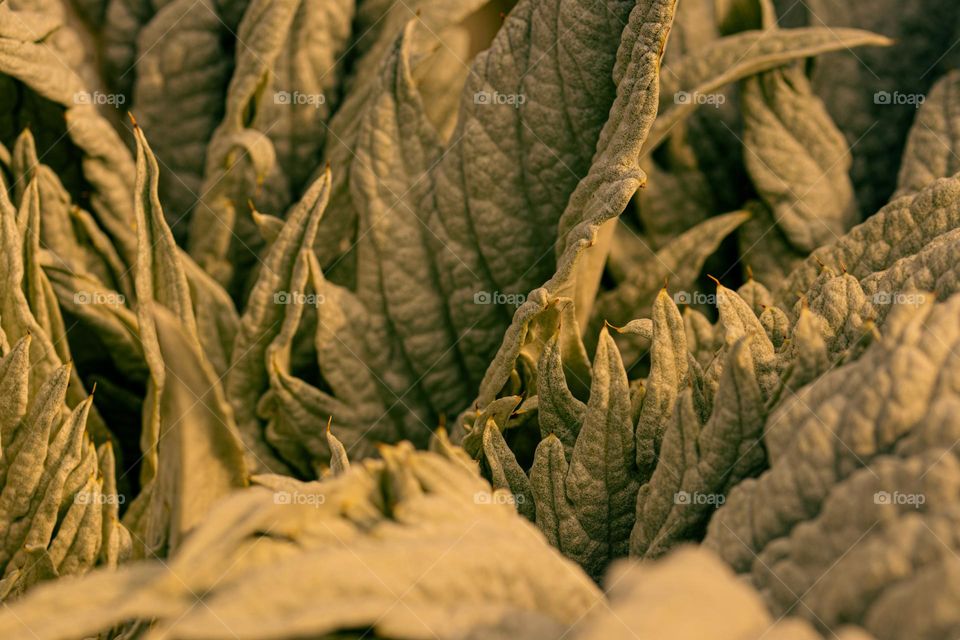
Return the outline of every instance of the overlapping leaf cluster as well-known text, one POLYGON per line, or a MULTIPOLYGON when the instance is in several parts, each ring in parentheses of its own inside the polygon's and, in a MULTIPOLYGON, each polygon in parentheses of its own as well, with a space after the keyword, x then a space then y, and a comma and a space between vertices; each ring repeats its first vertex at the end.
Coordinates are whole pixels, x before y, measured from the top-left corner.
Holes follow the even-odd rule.
POLYGON ((946 41, 957 23, 912 7, 891 27, 887 0, 867 1, 869 20, 816 1, 798 10, 770 0, 568 0, 172 2, 10 0, 0 3, 0 509, 0 632, 3 638, 437 637, 452 638, 945 638, 957 635, 957 366, 960 230, 957 76, 946 41), (908 131, 896 92, 924 101, 908 131), (843 84, 836 73, 855 62, 881 71, 843 84))

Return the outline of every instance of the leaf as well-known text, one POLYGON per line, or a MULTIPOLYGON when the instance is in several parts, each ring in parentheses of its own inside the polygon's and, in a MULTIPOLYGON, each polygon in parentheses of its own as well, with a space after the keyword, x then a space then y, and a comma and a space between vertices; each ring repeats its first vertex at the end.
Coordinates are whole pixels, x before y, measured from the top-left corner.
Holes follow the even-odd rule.
POLYGON ((663 142, 674 126, 692 113, 699 104, 696 100, 675 101, 675 97, 680 91, 690 95, 708 95, 728 84, 758 73, 781 66, 795 60, 817 56, 828 52, 862 46, 884 46, 892 44, 888 38, 857 29, 829 29, 822 26, 768 31, 746 31, 717 40, 707 47, 671 66, 671 74, 663 76, 660 110, 661 114, 651 131, 644 148, 645 154, 649 154, 663 142))
MULTIPOLYGON (((402 5, 391 2, 365 2, 357 7, 355 34, 359 34, 351 45, 351 51, 356 57, 340 107, 331 117, 323 155, 333 168, 350 168, 353 164, 364 113, 377 98, 382 88, 380 73, 384 61, 391 56, 397 45, 397 40, 414 18, 420 27, 412 29, 410 48, 415 54, 411 64, 418 77, 412 78, 419 93, 428 88, 419 70, 427 68, 441 55, 452 52, 463 55, 453 61, 446 60, 446 73, 463 74, 469 71, 465 66, 476 51, 464 53, 460 44, 463 39, 458 33, 468 27, 469 19, 488 8, 496 9, 498 5, 482 0, 432 2, 417 0, 402 5)), ((315 248, 317 255, 324 257, 324 265, 333 269, 336 283, 345 284, 355 280, 355 256, 343 255, 355 250, 350 240, 357 232, 359 211, 352 201, 351 170, 335 170, 332 178, 330 211, 322 221, 315 248)), ((447 105, 450 100, 444 96, 432 102, 454 118, 459 102, 447 105)), ((447 93, 459 97, 453 90, 462 86, 463 78, 451 81, 445 77, 440 83, 447 93)), ((469 41, 483 39, 476 29, 469 32, 469 41)), ((502 22, 497 17, 496 26, 502 22)))
POLYGON ((158 393, 159 422, 157 470, 155 483, 150 491, 144 528, 146 552, 154 553, 174 552, 183 542, 186 535, 202 521, 214 503, 234 489, 247 486, 249 473, 245 462, 245 451, 231 411, 213 371, 197 349, 196 343, 184 334, 180 320, 163 307, 153 305, 147 311, 154 314, 160 358, 165 368, 165 383, 158 393))
POLYGON ((99 563, 109 568, 114 569, 129 558, 132 549, 131 534, 121 523, 119 517, 119 507, 126 497, 118 495, 116 476, 116 461, 111 444, 108 442, 97 449, 97 457, 99 461, 99 475, 103 483, 101 495, 106 497, 103 507, 101 541, 99 563))
POLYGON ((647 256, 636 256, 637 262, 625 276, 625 280, 614 289, 600 295, 595 305, 591 327, 605 321, 617 325, 624 324, 633 318, 647 315, 655 297, 666 281, 673 287, 680 289, 678 296, 690 296, 687 291, 695 282, 706 259, 715 252, 724 238, 749 218, 745 212, 735 212, 713 218, 680 235, 654 254, 647 256))
POLYGON ((748 305, 754 314, 759 317, 767 307, 773 306, 773 299, 771 293, 764 285, 752 277, 752 272, 748 271, 747 276, 747 281, 737 289, 737 295, 741 299, 748 305))
POLYGON ((314 334, 315 360, 329 393, 293 375, 291 365, 294 353, 292 339, 303 314, 311 312, 310 304, 302 304, 300 299, 291 300, 281 333, 269 347, 267 357, 272 363, 269 373, 270 385, 258 408, 260 416, 268 419, 267 438, 289 461, 307 459, 314 468, 334 453, 320 436, 316 423, 335 416, 340 426, 338 431, 348 452, 358 459, 372 454, 376 443, 398 440, 398 426, 418 422, 417 416, 407 414, 405 406, 395 395, 388 406, 380 375, 389 376, 390 372, 380 374, 369 367, 365 359, 372 346, 367 329, 369 318, 360 302, 348 291, 325 280, 313 252, 301 249, 301 257, 306 255, 307 279, 316 297, 316 325, 314 334), (403 416, 387 410, 404 408, 403 416))
POLYGON ((586 558, 590 543, 590 539, 584 527, 579 520, 575 509, 567 496, 566 483, 568 472, 567 454, 560 440, 554 434, 548 434, 537 447, 532 467, 530 471, 530 484, 536 507, 536 523, 550 544, 568 557, 575 559, 586 558))
POLYGON ((35 179, 41 208, 44 213, 39 229, 41 244, 56 255, 57 266, 65 266, 77 273, 88 272, 102 282, 132 296, 132 286, 126 273, 127 269, 110 240, 89 213, 75 206, 57 174, 48 165, 42 164, 37 154, 35 138, 27 128, 17 137, 11 169, 16 195, 21 204, 28 185, 35 179))
MULTIPOLYGON (((625 635, 638 638, 655 637, 688 638, 708 637, 726 640, 820 640, 821 636, 814 630, 813 625, 795 616, 774 619, 765 607, 760 594, 748 584, 738 579, 715 555, 701 549, 687 547, 656 563, 623 561, 616 564, 605 579, 610 600, 608 607, 583 621, 572 636, 578 640, 594 640, 625 635), (697 602, 697 614, 691 615, 689 602, 697 602)), ((836 633, 830 632, 827 637, 839 640, 869 640, 853 629, 841 630, 836 633)))
MULTIPOLYGON (((476 304, 475 295, 483 298, 482 288, 492 295, 524 295, 554 271, 550 260, 541 260, 556 237, 529 232, 533 227, 552 226, 546 217, 561 211, 576 183, 576 168, 587 163, 599 136, 603 139, 597 156, 618 166, 621 147, 605 149, 624 109, 646 109, 645 92, 648 86, 639 79, 654 72, 671 7, 654 5, 637 10, 634 23, 649 21, 652 36, 638 37, 636 23, 627 29, 619 63, 625 66, 632 55, 638 71, 625 76, 622 68, 614 75, 622 84, 607 134, 599 135, 617 88, 600 69, 612 69, 616 52, 606 35, 617 14, 600 5, 587 8, 598 19, 581 23, 587 28, 577 40, 601 44, 584 63, 595 66, 599 72, 566 77, 552 65, 536 65, 524 76, 524 65, 531 64, 539 50, 549 57, 562 54, 548 44, 549 36, 529 24, 554 24, 553 14, 566 15, 567 8, 522 3, 509 16, 490 49, 477 57, 463 92, 461 118, 452 138, 457 141, 430 171, 427 180, 434 185, 420 220, 426 221, 420 231, 436 256, 436 273, 446 305, 419 307, 439 310, 430 320, 417 316, 418 325, 436 330, 449 325, 456 339, 443 346, 420 340, 443 357, 446 371, 461 357, 470 389, 481 379, 512 311, 500 304, 476 304), (578 84, 586 81, 598 84, 579 108, 587 125, 573 132, 568 125, 544 127, 543 113, 555 114, 551 105, 557 81, 578 84), (518 150, 509 162, 496 162, 484 154, 483 166, 471 167, 476 150, 488 148, 490 138, 499 141, 500 148, 518 150), (557 175, 551 186, 528 194, 522 179, 531 166, 557 175), (523 104, 514 109, 473 99, 492 92, 523 97, 523 104), (540 213, 503 219, 503 212, 516 210, 533 198, 540 213), (530 52, 530 63, 513 51, 516 36, 530 52), (561 165, 554 153, 575 153, 561 165), (467 179, 467 174, 483 176, 478 184, 467 179), (554 147, 552 153, 543 148, 543 143, 554 147), (514 239, 529 238, 521 246, 514 239), (635 101, 628 100, 635 88, 635 101)), ((581 212, 586 220, 571 255, 584 250, 599 221, 615 214, 610 199, 591 201, 603 180, 595 173, 567 210, 581 212), (587 214, 585 207, 595 207, 605 213, 587 214)), ((451 410, 468 404, 463 389, 459 399, 443 397, 433 400, 433 410, 451 410)), ((431 362, 413 351, 408 338, 402 354, 421 372, 431 362)), ((416 299, 416 293, 387 285, 386 299, 416 299)), ((620 189, 622 177, 609 172, 604 175, 612 189, 620 189)), ((646 131, 643 125, 622 138, 625 145, 646 131)), ((394 314, 403 335, 410 335, 403 325, 408 319, 394 314)), ((568 216, 562 228, 571 229, 574 218, 568 216)), ((408 382, 393 391, 398 394, 410 387, 408 382)), ((402 139, 392 144, 404 149, 402 139)))
POLYGON ((143 353, 150 370, 150 381, 148 385, 140 442, 144 457, 141 472, 141 482, 146 485, 153 481, 157 468, 157 448, 161 433, 160 403, 166 381, 166 366, 161 356, 152 311, 154 303, 164 306, 178 319, 188 340, 200 351, 200 346, 189 286, 178 256, 178 250, 169 227, 165 223, 158 193, 159 166, 139 126, 134 122, 134 133, 137 145, 137 161, 136 196, 134 204, 137 226, 137 254, 135 280, 137 295, 137 316, 139 337, 143 346, 143 353))
POLYGON ((580 570, 549 547, 538 532, 507 505, 493 503, 489 486, 473 473, 439 454, 398 447, 384 449, 384 460, 368 462, 324 483, 302 483, 288 479, 279 493, 262 487, 243 490, 221 504, 169 563, 148 562, 96 574, 29 594, 0 614, 0 635, 14 640, 31 633, 42 640, 90 635, 123 621, 157 619, 155 632, 175 636, 233 637, 230 629, 243 629, 250 635, 321 635, 369 627, 382 636, 417 637, 430 632, 442 637, 514 633, 526 638, 555 638, 602 600, 602 594, 580 570), (190 593, 203 591, 207 607, 192 607, 190 593), (48 616, 51 602, 63 602, 59 617, 48 616), (82 609, 71 607, 85 591, 90 594, 82 609), (319 596, 315 599, 300 599, 303 588, 319 596))
MULTIPOLYGON (((252 469, 286 470, 286 466, 278 460, 266 444, 256 411, 260 395, 269 383, 266 356, 268 345, 279 335, 285 312, 283 295, 301 295, 303 291, 296 290, 292 278, 298 255, 305 248, 312 247, 318 223, 329 195, 329 172, 324 177, 314 183, 288 218, 283 229, 265 257, 257 281, 253 287, 238 329, 230 368, 225 378, 224 389, 234 412, 237 424, 249 453, 248 464, 252 469)), ((304 272, 302 283, 307 280, 304 272)))
POLYGON ((757 381, 765 397, 770 397, 777 384, 777 378, 775 370, 775 356, 773 346, 757 316, 742 298, 734 292, 718 284, 717 289, 717 306, 720 316, 720 323, 723 329, 723 337, 727 350, 731 350, 740 339, 749 337, 748 345, 756 372, 757 381))
POLYGON ((794 12, 794 16, 802 18, 808 12, 807 23, 836 31, 843 27, 859 27, 885 35, 896 43, 892 47, 863 49, 855 59, 844 53, 821 58, 813 69, 813 85, 849 142, 854 143, 852 175, 860 204, 869 213, 882 207, 895 189, 901 154, 908 130, 916 115, 919 97, 925 94, 941 74, 956 67, 956 60, 948 48, 957 40, 957 25, 952 19, 943 20, 938 17, 952 11, 954 5, 944 0, 931 0, 921 5, 906 6, 896 0, 867 0, 863 2, 838 4, 821 0, 813 0, 806 4, 807 11, 794 12))
POLYGON ((592 576, 598 576, 610 560, 626 554, 630 530, 634 520, 634 500, 638 485, 636 465, 637 454, 626 374, 612 338, 603 329, 593 364, 593 383, 582 426, 573 449, 565 482, 566 492, 575 514, 589 540, 579 561, 592 576))
POLYGON ((353 14, 353 3, 342 0, 331 3, 286 0, 279 2, 253 1, 247 6, 235 37, 246 46, 237 47, 236 64, 225 98, 223 118, 210 139, 198 205, 190 225, 190 253, 215 280, 227 286, 237 273, 242 288, 245 268, 256 267, 256 252, 260 242, 245 208, 237 206, 252 199, 268 210, 285 210, 314 179, 310 177, 319 160, 328 117, 336 101, 335 83, 339 80, 341 61, 345 54, 347 34, 353 14))
POLYGON ((28 400, 29 376, 29 353, 31 338, 29 334, 16 342, 9 350, 5 352, 0 360, 0 447, 7 447, 19 421, 26 414, 28 400))
POLYGON ((350 465, 344 445, 332 434, 328 422, 327 435, 328 444, 331 450, 330 474, 335 475, 341 475, 349 469, 350 465))
POLYGON ((702 312, 688 306, 683 311, 683 318, 687 348, 692 353, 699 364, 706 365, 712 360, 719 346, 715 328, 702 312))
POLYGON ((509 492, 510 498, 517 506, 519 512, 530 520, 535 522, 535 507, 530 482, 526 474, 517 462, 515 457, 509 448, 500 429, 494 421, 488 419, 483 430, 483 461, 488 469, 492 487, 496 490, 505 490, 509 492))
POLYGON ((357 134, 356 161, 351 165, 350 180, 353 202, 359 212, 358 283, 357 294, 371 313, 374 339, 389 344, 395 340, 399 344, 373 353, 377 359, 371 363, 377 370, 389 370, 409 378, 394 390, 399 394, 416 384, 423 387, 423 401, 438 415, 459 411, 472 388, 471 372, 458 351, 456 329, 451 323, 443 296, 444 287, 434 262, 444 250, 424 213, 417 212, 431 180, 421 178, 439 159, 443 151, 440 139, 425 116, 424 108, 413 82, 408 61, 415 22, 410 21, 384 65, 380 88, 371 96, 357 134), (384 136, 395 143, 383 145, 384 136))
POLYGON ((817 278, 824 264, 838 271, 845 271, 858 280, 891 267, 899 260, 916 254, 937 237, 960 226, 960 178, 943 178, 934 181, 917 194, 896 199, 832 244, 814 251, 784 282, 774 294, 778 304, 789 310, 797 296, 806 293, 817 278))
POLYGON ((207 144, 223 112, 222 104, 232 68, 230 53, 236 27, 230 28, 223 23, 220 8, 224 3, 211 0, 175 0, 163 3, 141 3, 137 0, 119 0, 112 3, 108 14, 108 27, 107 69, 118 89, 132 97, 132 109, 142 127, 151 133, 154 148, 165 173, 160 193, 169 224, 179 236, 185 231, 184 219, 205 193, 203 181, 205 161, 209 162, 207 144))
MULTIPOLYGON (((7 196, 6 187, 0 189, 0 278, 11 285, 0 290, 0 325, 7 340, 17 340, 27 335, 32 336, 29 343, 31 350, 30 389, 33 394, 59 369, 63 361, 56 345, 48 330, 61 333, 55 338, 62 342, 63 324, 50 285, 40 267, 37 222, 39 215, 35 183, 32 198, 26 200, 26 205, 18 216, 7 196), (33 219, 32 235, 28 234, 28 222, 33 219), (36 309, 44 323, 39 322, 31 305, 36 309)), ((70 379, 69 400, 72 406, 82 401, 86 395, 78 378, 74 375, 70 379)), ((97 434, 101 439, 107 437, 106 429, 98 419, 97 434)))
POLYGON ((692 390, 685 390, 679 397, 672 422, 665 434, 657 467, 650 479, 639 491, 636 508, 637 516, 631 537, 630 555, 656 558, 681 541, 698 538, 704 530, 711 513, 724 499, 727 487, 735 485, 764 466, 765 456, 760 441, 766 414, 764 401, 749 347, 750 337, 739 340, 726 356, 716 401, 709 419, 702 425, 694 407, 692 390))
POLYGON ((792 247, 807 253, 838 238, 849 229, 857 218, 857 207, 849 175, 850 161, 847 143, 812 90, 802 68, 791 66, 749 78, 743 82, 742 100, 744 123, 744 158, 748 173, 760 196, 770 208, 774 219, 792 247))
POLYGON ((948 178, 960 172, 960 163, 957 159, 958 143, 956 125, 960 115, 957 111, 960 100, 957 95, 960 73, 951 72, 939 80, 928 93, 911 129, 901 163, 897 190, 892 198, 916 194, 937 178, 948 178))
POLYGON ((951 395, 938 381, 943 372, 950 371, 950 345, 955 339, 954 307, 960 304, 960 298, 954 297, 942 304, 900 305, 887 321, 882 339, 870 346, 856 362, 830 371, 782 402, 770 416, 764 437, 771 469, 756 481, 741 483, 711 523, 706 542, 739 570, 744 570, 753 562, 753 555, 803 521, 815 516, 835 484, 842 482, 856 470, 870 466, 874 458, 892 450, 893 443, 914 433, 923 433, 923 424, 935 424, 926 416, 951 395), (766 504, 747 520, 743 510, 762 503, 766 504), (925 347, 933 343, 939 345, 931 351, 925 347), (912 372, 908 379, 903 372, 907 368, 912 372), (794 484, 802 477, 802 485, 794 484))
POLYGON ((770 610, 777 616, 791 606, 805 619, 828 628, 850 623, 857 624, 874 637, 907 638, 956 626, 957 614, 949 608, 931 610, 929 617, 905 615, 906 608, 919 601, 937 605, 949 598, 955 573, 953 542, 941 542, 957 521, 951 505, 959 474, 956 458, 943 448, 907 457, 878 457, 868 468, 855 471, 849 478, 837 482, 821 505, 821 512, 760 556, 769 568, 764 569, 758 560, 754 581, 765 593, 770 610), (924 506, 887 504, 885 496, 924 496, 924 506), (798 589, 804 594, 800 604, 791 592, 798 589), (799 548, 818 548, 817 554, 802 553, 799 548), (827 567, 834 565, 838 571, 823 575, 827 567))
POLYGON ((655 467, 662 437, 670 420, 679 391, 686 384, 687 366, 687 353, 685 328, 677 307, 665 290, 661 290, 655 301, 653 311, 653 331, 650 372, 645 385, 645 393, 636 429, 636 463, 642 479, 648 477, 655 467))
POLYGON ((133 161, 117 133, 91 102, 74 99, 77 94, 88 94, 90 88, 77 72, 59 58, 57 41, 68 42, 77 34, 60 23, 60 19, 24 11, 13 11, 4 5, 4 24, 16 25, 0 31, 0 72, 22 84, 4 83, 4 100, 17 100, 16 96, 26 90, 63 108, 54 110, 58 118, 50 122, 49 112, 45 123, 53 125, 45 135, 53 134, 49 151, 44 145, 44 160, 55 158, 64 163, 63 172, 68 169, 80 174, 89 192, 88 198, 100 224, 104 227, 118 246, 119 253, 126 259, 132 258, 134 249, 133 214, 130 205, 134 179, 133 161), (80 152, 79 156, 70 154, 68 143, 80 152), (47 157, 52 150, 55 155, 47 157))
POLYGON ((550 436, 556 437, 563 446, 565 460, 569 459, 571 455, 586 414, 588 410, 587 404, 581 401, 570 391, 564 370, 560 346, 555 334, 548 342, 539 360, 537 374, 537 396, 539 400, 538 419, 541 437, 545 439, 550 436))
MULTIPOLYGON (((0 460, 0 592, 4 598, 19 596, 38 582, 61 576, 86 573, 96 562, 101 544, 101 513, 103 509, 97 474, 97 455, 85 429, 92 407, 92 396, 87 397, 71 411, 65 407, 71 373, 70 366, 61 366, 34 392, 28 388, 32 334, 28 335, 17 342, 0 362, 0 390, 6 399, 3 406, 4 418, 0 432, 3 450, 0 460)), ((116 501, 115 484, 109 484, 109 499, 116 501)))

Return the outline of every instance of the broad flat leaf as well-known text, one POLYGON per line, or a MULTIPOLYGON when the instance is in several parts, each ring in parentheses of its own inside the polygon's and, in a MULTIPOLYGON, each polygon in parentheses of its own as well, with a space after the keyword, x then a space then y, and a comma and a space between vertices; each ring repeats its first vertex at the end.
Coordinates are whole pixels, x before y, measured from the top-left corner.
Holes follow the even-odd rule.
POLYGON ((831 29, 819 27, 762 31, 746 31, 717 40, 708 47, 671 65, 671 74, 664 75, 660 101, 661 114, 650 133, 645 146, 645 154, 649 154, 664 141, 675 125, 690 115, 700 104, 695 100, 676 101, 674 96, 681 91, 691 95, 708 95, 728 84, 758 73, 781 66, 792 61, 816 56, 829 52, 863 46, 879 46, 892 44, 888 38, 857 29, 831 29))
POLYGON ((744 158, 748 173, 759 195, 770 208, 775 221, 793 248, 807 253, 842 236, 857 219, 857 208, 849 175, 850 159, 846 141, 834 124, 820 100, 814 95, 802 67, 791 66, 757 75, 745 80, 741 97, 744 121, 744 158))
POLYGON ((584 217, 593 225, 620 212, 624 196, 598 195, 601 188, 633 190, 640 181, 617 174, 636 139, 649 125, 647 76, 653 77, 672 3, 642 3, 619 44, 619 67, 614 71, 617 47, 608 37, 611 28, 622 31, 628 6, 587 1, 576 7, 521 2, 509 15, 489 50, 477 56, 461 96, 461 116, 446 151, 439 146, 405 65, 405 37, 382 72, 383 98, 372 102, 367 118, 391 135, 392 143, 361 137, 358 155, 369 160, 354 164, 350 185, 361 214, 361 230, 371 229, 360 248, 358 288, 376 317, 385 304, 390 322, 400 342, 384 355, 399 373, 408 361, 412 371, 395 393, 405 393, 420 376, 430 408, 438 414, 462 410, 485 371, 514 309, 496 299, 507 294, 522 301, 527 292, 542 284, 554 270, 550 254, 557 236, 535 232, 558 224, 557 213, 566 210, 559 234, 564 237, 584 217), (592 71, 568 75, 562 64, 546 64, 546 59, 565 59, 566 49, 553 47, 550 25, 574 19, 571 36, 591 54, 578 64, 592 71), (578 126, 573 128, 555 107, 556 86, 583 97, 577 108, 578 126), (627 122, 627 111, 645 114, 612 145, 615 130, 627 122), (419 262, 403 256, 411 251, 434 257, 416 272, 407 272, 419 262), (584 179, 578 195, 570 196, 596 151, 595 172, 584 179), (516 106, 476 98, 489 95, 515 96, 516 106), (656 25, 649 36, 638 34, 640 22, 656 25), (551 176, 547 182, 531 184, 525 175, 551 176), (391 260, 404 258, 404 269, 390 268, 391 260), (448 380, 464 380, 464 385, 452 388, 448 380), (502 159, 490 154, 493 143, 502 159), (525 215, 506 215, 523 209, 525 215))
POLYGON ((909 135, 899 171, 898 186, 894 198, 917 193, 936 179, 950 177, 960 171, 958 156, 960 149, 960 135, 957 131, 960 115, 960 72, 955 71, 947 74, 931 89, 917 115, 909 135))
POLYGON ((107 0, 104 14, 101 34, 103 51, 102 67, 107 85, 128 97, 131 96, 133 85, 137 75, 135 66, 137 55, 138 37, 141 31, 154 16, 161 3, 155 3, 148 0, 107 0))
MULTIPOLYGON (((812 624, 798 618, 785 616, 775 619, 765 607, 760 594, 748 584, 740 580, 713 554, 698 548, 686 547, 657 563, 618 562, 605 578, 610 602, 604 609, 599 608, 579 624, 571 637, 577 640, 601 640, 614 637, 647 638, 668 637, 675 640, 694 640, 708 637, 714 640, 820 640, 821 636, 812 624), (690 602, 697 602, 695 610, 691 611, 690 602)), ((871 640, 868 635, 854 627, 827 633, 826 637, 835 640, 871 640)))
MULTIPOLYGON (((346 91, 341 105, 330 121, 323 157, 334 167, 329 215, 323 219, 315 250, 338 284, 352 285, 356 275, 355 242, 359 212, 352 200, 351 167, 356 160, 355 154, 365 111, 370 108, 382 90, 380 74, 384 61, 391 56, 399 37, 412 21, 416 26, 410 36, 414 39, 409 45, 413 54, 409 66, 418 76, 409 78, 416 86, 416 92, 427 98, 424 115, 432 122, 437 122, 437 109, 444 113, 439 119, 456 118, 463 78, 469 71, 468 64, 476 51, 466 51, 460 43, 464 39, 460 32, 474 26, 469 21, 480 13, 497 11, 499 4, 505 13, 512 5, 502 2, 483 0, 447 0, 439 1, 415 0, 403 3, 379 0, 360 3, 357 9, 356 38, 351 45, 351 53, 357 56, 350 77, 345 79, 346 91), (445 64, 437 87, 427 86, 422 75, 422 69, 434 69, 438 58, 445 64), (459 59, 443 59, 446 53, 458 55, 459 59)), ((486 48, 489 42, 482 37, 479 29, 471 29, 468 39, 472 47, 486 48)), ((495 29, 501 20, 497 16, 495 29)))
POLYGON ((427 397, 413 400, 427 403, 437 415, 459 411, 475 384, 457 345, 456 329, 449 318, 440 277, 434 262, 443 250, 425 215, 417 212, 431 182, 425 175, 444 152, 438 136, 423 110, 423 105, 412 81, 408 60, 416 21, 411 21, 383 67, 381 82, 371 97, 357 133, 356 160, 350 169, 350 185, 353 202, 359 212, 358 281, 357 295, 371 312, 373 339, 390 345, 395 339, 399 343, 379 353, 373 367, 409 376, 395 391, 399 394, 419 383, 427 397), (394 144, 382 143, 386 135, 394 144))
POLYGON ((853 148, 852 176, 857 190, 857 197, 866 215, 882 207, 895 189, 901 154, 908 131, 916 116, 919 97, 925 94, 942 73, 956 67, 956 49, 950 49, 959 36, 956 18, 956 5, 948 0, 928 0, 918 3, 903 3, 896 0, 866 0, 850 3, 840 3, 829 0, 809 0, 791 12, 795 15, 807 13, 805 23, 839 32, 846 26, 867 29, 891 38, 894 44, 886 48, 865 48, 854 57, 845 52, 824 57, 816 62, 813 69, 814 87, 853 148))
POLYGON ((960 226, 960 176, 934 180, 917 194, 897 198, 837 241, 812 253, 784 282, 774 294, 778 304, 790 312, 797 297, 805 294, 816 280, 824 264, 836 271, 843 271, 859 279, 890 268, 899 260, 916 254, 936 238, 960 226))
POLYGON ((195 341, 184 332, 181 320, 161 306, 151 305, 144 310, 153 314, 159 358, 164 367, 164 385, 157 391, 159 422, 157 469, 155 481, 147 493, 149 500, 143 526, 144 544, 148 553, 164 554, 175 551, 183 542, 186 535, 204 519, 214 503, 234 489, 248 486, 248 472, 244 459, 245 451, 231 411, 212 369, 202 356, 195 341))
MULTIPOLYGON (((946 446, 911 455, 876 457, 867 469, 861 469, 833 485, 818 514, 760 553, 753 578, 775 616, 790 610, 814 624, 835 628, 842 624, 859 624, 876 637, 898 639, 939 636, 958 627, 957 612, 944 604, 956 598, 956 541, 950 536, 958 521, 954 497, 960 482, 960 465, 946 446), (925 603, 927 616, 909 616, 910 607, 925 603), (915 503, 922 499, 925 503, 918 509, 915 503)), ((936 426, 950 429, 952 421, 940 415, 936 426)))
MULTIPOLYGON (((860 536, 866 539, 857 546, 880 554, 883 539, 897 530, 896 517, 882 518, 879 509, 915 510, 905 503, 886 508, 873 494, 882 488, 914 494, 909 485, 889 482, 878 466, 906 462, 906 455, 932 452, 925 466, 932 473, 928 478, 911 471, 903 477, 927 487, 931 516, 948 505, 936 499, 941 458, 946 472, 957 465, 956 458, 937 449, 953 446, 956 422, 945 410, 957 403, 951 382, 957 366, 950 346, 958 340, 957 312, 960 297, 954 296, 942 303, 898 306, 886 322, 882 336, 856 362, 830 371, 782 402, 769 418, 764 439, 772 468, 757 480, 741 483, 711 523, 706 543, 741 572, 754 564, 760 577, 768 573, 763 567, 791 554, 792 538, 802 535, 818 536, 818 523, 855 515, 848 526, 834 529, 840 533, 817 557, 828 563, 845 554, 860 536)), ((855 549, 848 569, 829 576, 810 592, 801 583, 811 584, 823 574, 820 570, 773 571, 805 597, 806 610, 830 624, 837 620, 870 620, 869 609, 881 594, 870 584, 885 584, 888 579, 874 574, 869 583, 862 580, 855 569, 863 552, 855 549), (843 600, 824 600, 820 594, 839 587, 847 591, 843 600)), ((779 586, 770 594, 772 602, 783 602, 779 586)))
POLYGON ((220 3, 213 0, 178 0, 156 3, 139 0, 112 0, 107 38, 107 68, 118 90, 126 93, 132 98, 132 110, 143 128, 151 133, 154 148, 164 170, 161 195, 168 222, 179 237, 187 227, 182 221, 204 193, 202 183, 207 144, 223 113, 223 102, 232 67, 228 44, 234 37, 220 18, 220 3))
POLYGON ((960 230, 953 230, 936 238, 917 254, 900 260, 889 269, 872 274, 861 281, 864 297, 871 303, 873 312, 872 317, 878 324, 882 323, 895 304, 900 303, 915 304, 928 294, 914 295, 911 291, 928 291, 933 298, 943 300, 960 289, 956 262, 953 258, 960 242, 960 230))
POLYGON ((288 479, 275 491, 262 487, 242 491, 221 503, 168 564, 144 563, 31 592, 0 615, 0 633, 6 638, 63 639, 92 634, 125 620, 157 620, 155 632, 172 637, 220 637, 316 636, 369 627, 384 636, 460 638, 481 635, 556 638, 601 601, 603 595, 582 571, 547 545, 534 526, 517 515, 512 506, 494 503, 489 486, 471 471, 441 454, 385 447, 383 461, 371 461, 323 483, 301 483, 288 479), (194 607, 192 593, 205 592, 205 607, 194 607), (50 603, 61 602, 57 617, 48 616, 50 603), (299 597, 305 588, 318 597, 306 600, 299 597))

